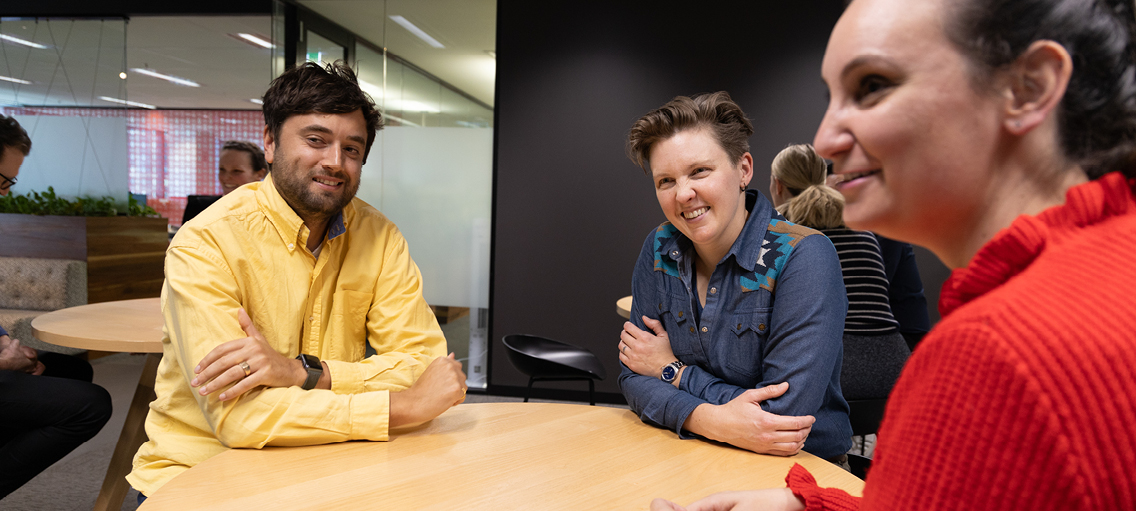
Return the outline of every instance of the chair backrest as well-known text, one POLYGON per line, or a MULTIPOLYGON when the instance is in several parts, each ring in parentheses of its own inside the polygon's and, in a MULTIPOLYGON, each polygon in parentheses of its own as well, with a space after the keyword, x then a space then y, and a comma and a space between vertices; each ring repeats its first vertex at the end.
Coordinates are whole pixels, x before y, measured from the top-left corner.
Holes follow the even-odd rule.
POLYGON ((521 372, 529 376, 546 377, 586 377, 603 380, 606 376, 606 370, 597 357, 587 349, 547 338, 524 334, 511 334, 503 337, 503 343, 507 349, 507 354, 512 364, 521 372))
POLYGON ((50 311, 87 303, 87 266, 85 262, 72 260, 13 257, 0 257, 0 309, 35 310, 50 311))
POLYGON ((866 400, 847 400, 850 408, 849 418, 854 436, 861 436, 876 433, 882 420, 887 400, 885 399, 870 399, 866 400))

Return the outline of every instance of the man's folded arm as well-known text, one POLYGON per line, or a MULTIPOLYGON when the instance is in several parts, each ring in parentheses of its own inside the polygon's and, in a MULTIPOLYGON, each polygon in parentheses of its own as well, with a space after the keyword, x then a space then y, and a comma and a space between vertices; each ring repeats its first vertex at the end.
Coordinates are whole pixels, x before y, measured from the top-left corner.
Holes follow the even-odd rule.
MULTIPOLYGON (((313 445, 360 439, 386 441, 389 410, 389 393, 381 392, 344 396, 327 390, 304 390, 297 386, 275 388, 259 387, 228 401, 219 401, 217 391, 203 397, 191 386, 191 392, 217 438, 226 446, 258 448, 270 445, 313 445)), ((168 335, 187 387, 194 378, 194 369, 201 359, 220 344, 247 336, 237 321, 237 310, 242 307, 239 287, 233 273, 220 257, 198 247, 172 247, 167 253, 163 311, 168 335)), ((290 356, 292 351, 298 352, 297 339, 273 339, 275 328, 263 328, 275 349, 284 356, 290 356)), ((258 313, 249 311, 255 323, 258 313)))

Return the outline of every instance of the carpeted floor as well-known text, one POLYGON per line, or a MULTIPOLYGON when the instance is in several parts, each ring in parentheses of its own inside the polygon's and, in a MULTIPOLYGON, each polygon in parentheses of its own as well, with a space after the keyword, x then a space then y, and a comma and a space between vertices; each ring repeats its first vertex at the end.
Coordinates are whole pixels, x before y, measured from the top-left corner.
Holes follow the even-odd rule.
MULTIPOLYGON (((106 388, 112 396, 114 412, 109 422, 97 436, 81 446, 19 489, 0 501, 0 511, 89 511, 93 507, 131 400, 145 361, 145 356, 122 353, 97 359, 91 362, 94 369, 94 382, 106 388)), ((521 398, 469 394, 466 402, 498 402, 521 401, 521 398)), ((137 510, 137 492, 131 490, 125 499, 121 509, 125 511, 137 510)))

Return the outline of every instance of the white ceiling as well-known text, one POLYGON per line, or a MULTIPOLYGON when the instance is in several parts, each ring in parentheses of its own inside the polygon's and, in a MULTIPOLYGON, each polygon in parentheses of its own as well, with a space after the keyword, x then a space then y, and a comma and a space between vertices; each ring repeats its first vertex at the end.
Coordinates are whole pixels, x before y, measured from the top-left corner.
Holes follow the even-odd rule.
POLYGON ((485 52, 496 49, 496 0, 299 0, 299 3, 379 46, 383 47, 490 106, 494 105, 494 91, 496 60, 485 52), (393 15, 401 15, 444 45, 443 49, 433 48, 389 19, 393 15))
MULTIPOLYGON (((271 78, 271 52, 237 39, 231 35, 242 32, 272 37, 271 16, 137 16, 124 25, 122 21, 58 20, 49 21, 0 20, 0 32, 44 44, 50 48, 36 49, 0 41, 0 75, 33 81, 28 85, 0 81, 0 104, 79 106, 115 106, 96 98, 103 95, 169 108, 258 109, 249 99, 261 97, 271 78), (200 83, 200 87, 182 86, 134 72, 130 68, 147 68, 200 83), (124 81, 117 76, 124 68, 129 77, 124 81), (125 67, 122 53, 125 29, 125 67)), ((299 0, 305 6, 408 61, 483 102, 493 106, 495 59, 485 52, 495 50, 496 0, 299 0), (446 46, 435 50, 387 17, 396 14, 404 16, 446 46)))

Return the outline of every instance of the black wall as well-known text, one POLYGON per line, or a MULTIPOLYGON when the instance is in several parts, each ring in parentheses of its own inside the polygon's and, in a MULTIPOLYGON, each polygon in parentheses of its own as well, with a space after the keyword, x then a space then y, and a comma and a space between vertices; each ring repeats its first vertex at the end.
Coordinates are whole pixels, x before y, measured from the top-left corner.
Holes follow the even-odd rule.
MULTIPOLYGON (((616 315, 615 300, 631 293, 631 270, 647 233, 664 220, 649 180, 624 154, 625 133, 638 117, 677 95, 727 90, 753 120, 756 131, 750 141, 756 171, 751 187, 767 192, 770 160, 787 144, 811 142, 827 103, 819 68, 829 33, 843 8, 841 0, 800 0, 792 2, 724 1, 709 2, 560 0, 539 1, 500 0, 498 6, 495 213, 490 372, 491 392, 509 393, 528 381, 508 363, 500 337, 514 332, 540 335, 586 347, 602 358, 609 376, 596 390, 618 394, 616 346, 624 319, 616 315)), ((583 382, 541 385, 561 389, 585 389, 583 382)))

